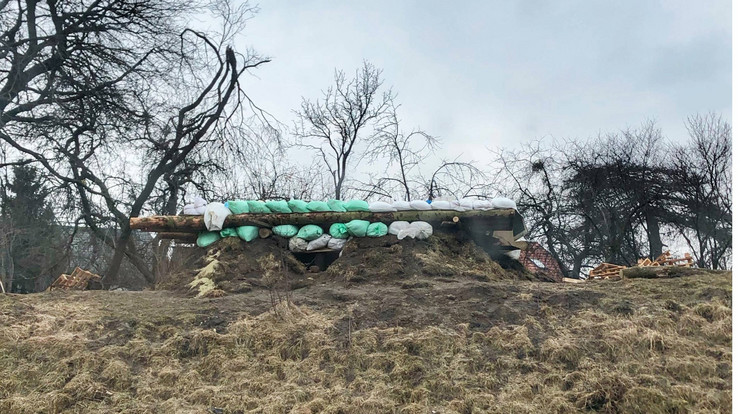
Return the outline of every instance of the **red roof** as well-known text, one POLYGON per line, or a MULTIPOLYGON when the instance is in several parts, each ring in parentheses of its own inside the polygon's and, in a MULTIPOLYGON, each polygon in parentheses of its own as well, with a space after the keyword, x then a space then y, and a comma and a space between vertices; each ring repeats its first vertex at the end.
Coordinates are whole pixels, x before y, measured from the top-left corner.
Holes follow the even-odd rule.
POLYGON ((562 282, 563 278, 559 264, 551 254, 537 242, 528 242, 527 249, 521 251, 519 262, 523 264, 528 270, 534 273, 540 273, 558 282, 562 282))

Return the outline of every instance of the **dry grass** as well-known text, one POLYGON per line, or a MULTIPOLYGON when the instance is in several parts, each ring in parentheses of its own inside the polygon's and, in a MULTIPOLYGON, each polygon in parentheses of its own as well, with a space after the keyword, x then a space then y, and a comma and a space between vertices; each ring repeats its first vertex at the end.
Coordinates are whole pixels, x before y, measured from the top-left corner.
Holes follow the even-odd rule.
MULTIPOLYGON (((649 413, 731 412, 731 273, 717 273, 676 279, 589 282, 578 286, 516 281, 486 282, 511 291, 509 301, 496 297, 485 306, 519 306, 520 324, 497 318, 488 326, 446 322, 401 326, 358 327, 354 316, 369 311, 362 300, 338 306, 297 296, 293 302, 255 303, 252 296, 234 295, 213 300, 176 297, 165 292, 56 292, 22 296, 0 296, 0 413, 117 413, 208 413, 219 407, 224 413, 518 413, 626 412, 649 413), (204 323, 217 315, 227 315, 225 324, 204 323)), ((446 302, 441 307, 456 307, 458 303, 446 302)))

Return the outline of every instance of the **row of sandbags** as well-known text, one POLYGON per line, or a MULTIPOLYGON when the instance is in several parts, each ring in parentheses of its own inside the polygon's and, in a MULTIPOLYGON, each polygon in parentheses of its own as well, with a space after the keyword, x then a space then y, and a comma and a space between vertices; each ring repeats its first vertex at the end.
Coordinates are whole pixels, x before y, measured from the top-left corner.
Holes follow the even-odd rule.
MULTIPOLYGON (((335 223, 330 226, 328 235, 320 226, 311 224, 300 227, 292 225, 281 225, 272 227, 272 232, 276 235, 290 239, 290 251, 309 251, 327 248, 338 250, 342 249, 347 239, 351 237, 381 237, 388 234, 395 235, 399 240, 408 237, 423 240, 432 235, 433 231, 431 224, 421 221, 412 222, 396 221, 388 226, 381 222, 370 223, 364 220, 353 220, 347 223, 335 223)), ((197 246, 205 247, 222 238, 229 237, 238 237, 245 241, 249 242, 259 237, 259 228, 255 226, 242 226, 235 228, 228 228, 217 231, 209 231, 201 232, 197 238, 197 246)))

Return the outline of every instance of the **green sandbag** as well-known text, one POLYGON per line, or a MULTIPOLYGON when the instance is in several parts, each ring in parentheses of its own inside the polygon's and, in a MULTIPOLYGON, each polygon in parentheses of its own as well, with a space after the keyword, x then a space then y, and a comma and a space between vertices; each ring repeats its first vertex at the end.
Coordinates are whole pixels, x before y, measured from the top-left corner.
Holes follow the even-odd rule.
POLYGON ((307 205, 308 210, 309 210, 313 212, 324 212, 331 211, 330 207, 329 206, 326 202, 322 201, 310 201, 307 205))
POLYGON ((363 211, 367 212, 369 211, 369 207, 367 202, 362 200, 349 200, 344 203, 344 208, 348 211, 363 211))
POLYGON ((196 242, 199 247, 206 247, 213 243, 217 241, 221 238, 220 232, 214 231, 203 231, 205 232, 200 232, 197 238, 197 242, 196 242))
POLYGON ((353 220, 345 224, 349 235, 356 237, 365 237, 367 233, 367 230, 371 222, 364 220, 353 220))
POLYGON ((334 199, 329 199, 327 203, 331 211, 338 212, 345 212, 347 211, 342 201, 334 199))
POLYGON ((346 227, 343 223, 335 223, 330 226, 329 233, 333 238, 344 239, 349 237, 349 233, 346 227))
POLYGON ((265 206, 273 212, 276 213, 291 213, 292 211, 288 205, 287 201, 283 200, 270 200, 265 203, 265 206))
POLYGON ((226 205, 232 214, 238 214, 249 213, 250 209, 248 203, 249 202, 238 200, 230 200, 232 201, 227 201, 226 205))
POLYGON ((235 228, 224 228, 226 229, 222 229, 219 233, 222 238, 232 237, 236 237, 238 236, 237 232, 235 228))
POLYGON ((240 237, 243 241, 249 242, 255 239, 259 236, 259 227, 255 226, 241 226, 236 228, 237 236, 240 237))
POLYGON ((279 225, 273 227, 272 230, 273 233, 282 237, 289 238, 294 237, 298 232, 297 226, 293 225, 279 225))
POLYGON ((308 203, 302 200, 294 200, 294 199, 288 201, 288 205, 291 211, 297 213, 305 213, 310 212, 307 207, 308 203))
POLYGON ((304 226, 300 228, 297 234, 297 237, 302 239, 308 241, 314 240, 320 237, 323 233, 322 228, 316 225, 310 224, 304 226))
POLYGON ((250 200, 246 202, 248 205, 251 213, 271 213, 271 210, 266 206, 264 202, 260 201, 259 201, 250 200))
POLYGON ((387 225, 381 222, 374 222, 376 223, 371 223, 367 229, 366 236, 369 237, 381 237, 387 235, 388 229, 387 225))

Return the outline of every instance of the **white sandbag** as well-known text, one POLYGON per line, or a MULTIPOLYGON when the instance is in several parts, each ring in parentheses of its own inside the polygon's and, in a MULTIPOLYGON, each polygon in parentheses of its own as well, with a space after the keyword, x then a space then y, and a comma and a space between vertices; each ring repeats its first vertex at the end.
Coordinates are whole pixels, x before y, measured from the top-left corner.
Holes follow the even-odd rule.
POLYGON ((327 247, 330 249, 335 250, 341 250, 344 246, 346 243, 348 239, 332 238, 328 241, 327 247))
POLYGON ((289 239, 289 250, 293 252, 301 252, 306 251, 308 246, 308 242, 305 240, 295 236, 289 239))
POLYGON ((369 203, 369 210, 372 212, 393 212, 398 210, 390 204, 385 202, 379 201, 374 201, 376 202, 369 203))
POLYGON ((226 217, 231 214, 230 210, 221 203, 217 202, 213 202, 208 204, 205 209, 204 215, 204 219, 205 225, 208 231, 215 231, 222 230, 223 223, 226 217))
POLYGON ((388 227, 388 234, 394 235, 398 235, 399 232, 410 227, 410 223, 406 221, 393 221, 388 227))
POLYGON ((391 205, 398 211, 403 211, 412 209, 409 201, 394 201, 391 205))
POLYGON ((513 250, 506 252, 506 256, 507 256, 514 260, 519 260, 521 254, 521 250, 517 249, 515 250, 513 250))
POLYGON ((492 204, 490 201, 486 200, 477 200, 473 201, 473 208, 476 210, 483 210, 483 211, 492 209, 492 204))
POLYGON ((453 202, 455 206, 459 207, 459 211, 465 211, 472 210, 474 209, 473 204, 473 200, 471 199, 460 199, 453 202))
POLYGON ((184 206, 183 211, 183 215, 199 215, 196 211, 196 210, 193 204, 188 204, 184 206))
POLYGON ((433 234, 433 227, 429 223, 422 221, 416 221, 411 223, 409 227, 400 231, 397 236, 398 239, 401 240, 407 237, 415 238, 421 240, 427 239, 429 237, 433 234))
POLYGON ((430 204, 425 201, 421 200, 415 200, 410 202, 411 208, 414 210, 430 210, 433 208, 430 204))
POLYGON ((440 200, 433 200, 430 205, 431 205, 432 209, 443 210, 452 210, 453 208, 452 204, 450 201, 440 200))
POLYGON ((197 214, 198 215, 203 215, 206 211, 206 205, 202 206, 195 207, 195 211, 197 214))
POLYGON ((495 197, 495 198, 491 200, 491 201, 493 208, 504 209, 509 209, 507 208, 516 209, 517 208, 516 203, 512 200, 508 198, 504 197, 495 197))
POLYGON ((323 234, 319 237, 309 242, 308 243, 306 250, 314 250, 326 248, 331 237, 329 234, 323 234))
POLYGON ((208 203, 206 200, 201 197, 197 195, 193 197, 193 206, 197 208, 202 207, 206 207, 208 203))

